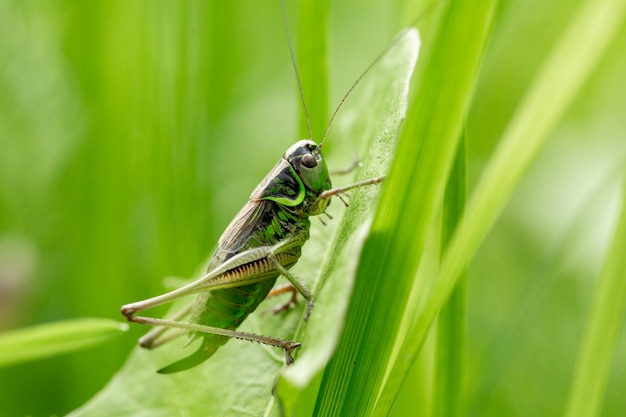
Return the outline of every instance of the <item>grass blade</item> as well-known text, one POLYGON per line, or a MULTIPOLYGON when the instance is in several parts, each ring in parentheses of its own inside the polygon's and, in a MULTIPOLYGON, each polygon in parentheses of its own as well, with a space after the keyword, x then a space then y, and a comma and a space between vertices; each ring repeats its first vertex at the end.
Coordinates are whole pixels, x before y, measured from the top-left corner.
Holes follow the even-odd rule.
MULTIPOLYGON (((459 283, 438 316, 437 322, 436 351, 433 398, 433 416, 459 416, 464 415, 465 363, 466 293, 465 276, 459 283)), ((444 200, 442 226, 441 253, 445 253, 446 248, 462 216, 466 199, 466 174, 465 135, 461 141, 446 190, 444 200)))
POLYGON ((327 45, 329 4, 328 0, 304 0, 300 2, 298 50, 298 59, 303 92, 308 108, 308 116, 301 112, 300 119, 300 127, 299 132, 302 138, 308 138, 309 133, 307 127, 306 115, 311 119, 312 137, 319 141, 328 121, 329 90, 328 61, 328 50, 327 45))
POLYGON ((0 367, 9 366, 78 351, 103 343, 128 329, 128 324, 108 319, 92 318, 82 318, 38 325, 0 333, 0 367))

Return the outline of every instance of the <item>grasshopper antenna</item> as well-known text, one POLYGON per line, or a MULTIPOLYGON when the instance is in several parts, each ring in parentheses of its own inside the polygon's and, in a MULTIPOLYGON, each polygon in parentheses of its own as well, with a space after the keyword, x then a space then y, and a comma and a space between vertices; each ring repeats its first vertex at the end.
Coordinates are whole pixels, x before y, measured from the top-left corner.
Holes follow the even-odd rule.
MULTIPOLYGON (((319 148, 321 149, 328 134, 333 121, 347 99, 355 88, 367 74, 402 38, 410 29, 405 29, 380 53, 374 59, 359 76, 344 95, 337 106, 332 115, 326 128, 319 144, 319 148)), ((408 27, 413 27, 437 5, 442 2, 437 1, 432 3, 409 24, 408 27)))
POLYGON ((299 94, 301 101, 309 133, 309 139, 313 139, 313 132, 308 110, 305 99, 303 90, 299 71, 296 59, 288 21, 285 0, 281 0, 281 9, 283 20, 284 28, 285 28, 288 45, 291 59, 297 83, 299 94))

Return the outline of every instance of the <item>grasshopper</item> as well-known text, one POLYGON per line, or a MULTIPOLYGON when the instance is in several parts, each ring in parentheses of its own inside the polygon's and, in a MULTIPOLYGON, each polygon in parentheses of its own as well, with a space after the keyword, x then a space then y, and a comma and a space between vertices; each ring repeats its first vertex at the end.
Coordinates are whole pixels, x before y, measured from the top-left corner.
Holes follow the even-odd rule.
MULTIPOLYGON (((288 366, 293 362, 292 352, 301 346, 299 342, 238 331, 239 326, 268 296, 289 291, 293 292, 291 300, 274 311, 282 311, 295 301, 298 292, 307 302, 305 320, 313 308, 313 294, 289 270, 301 257, 301 249, 309 237, 310 217, 325 213, 331 198, 354 188, 380 183, 384 177, 373 178, 340 188, 332 188, 329 171, 322 153, 323 144, 331 124, 343 103, 356 85, 393 44, 374 60, 351 87, 334 112, 318 146, 312 139, 300 140, 288 148, 283 156, 253 191, 248 201, 223 232, 204 276, 176 290, 151 298, 122 306, 121 312, 131 322, 155 326, 155 328, 140 339, 138 344, 145 348, 153 348, 186 333, 191 333, 193 339, 202 337, 202 343, 194 353, 158 371, 160 373, 173 373, 191 368, 208 359, 231 338, 257 342, 276 347, 284 350, 288 366), (197 294, 195 301, 169 319, 138 316, 139 312, 192 294, 197 294), (288 279, 289 285, 273 289, 280 274, 288 279), (167 329, 179 329, 174 334, 164 335, 167 329)), ((293 54, 293 47, 289 44, 305 115, 307 111, 293 54)), ((307 115, 310 137, 312 137, 310 122, 307 115)))
POLYGON ((297 342, 243 332, 235 330, 252 311, 269 295, 279 275, 286 277, 292 286, 277 288, 274 293, 291 291, 300 293, 308 302, 306 317, 310 314, 313 304, 313 294, 288 271, 299 259, 302 247, 309 237, 310 217, 324 213, 332 197, 354 188, 381 182, 383 177, 374 178, 339 188, 332 188, 329 172, 321 152, 321 146, 310 140, 300 140, 287 149, 284 155, 253 191, 248 202, 235 217, 219 239, 218 247, 211 260, 206 275, 180 288, 165 294, 123 306, 121 312, 130 322, 160 326, 139 340, 141 347, 150 348, 155 347, 172 338, 160 339, 167 328, 182 329, 174 337, 189 331, 203 339, 200 348, 193 354, 158 371, 160 373, 170 373, 185 370, 195 366, 212 356, 214 352, 230 338, 253 341, 284 349, 287 365, 293 362, 292 351, 301 345, 297 342), (161 319, 137 316, 137 312, 163 304, 197 292, 196 301, 170 319, 161 319), (179 321, 190 314, 189 322, 179 321))

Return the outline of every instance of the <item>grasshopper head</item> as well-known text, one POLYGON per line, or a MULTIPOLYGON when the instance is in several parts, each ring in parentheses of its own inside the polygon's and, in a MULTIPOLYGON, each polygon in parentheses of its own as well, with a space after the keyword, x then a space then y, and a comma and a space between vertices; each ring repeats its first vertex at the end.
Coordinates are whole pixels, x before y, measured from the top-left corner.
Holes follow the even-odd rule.
POLYGON ((317 197, 322 191, 329 190, 332 186, 328 170, 320 150, 317 144, 310 140, 301 140, 292 145, 285 153, 283 157, 293 168, 307 189, 317 197))
POLYGON ((308 215, 314 215, 322 213, 328 204, 328 199, 318 199, 322 192, 331 188, 331 183, 327 167, 317 144, 310 140, 301 140, 290 147, 285 153, 283 157, 255 189, 250 196, 251 201, 269 200, 288 207, 298 207, 308 215), (314 204, 314 211, 309 210, 314 204), (312 204, 319 200, 324 201, 312 204))

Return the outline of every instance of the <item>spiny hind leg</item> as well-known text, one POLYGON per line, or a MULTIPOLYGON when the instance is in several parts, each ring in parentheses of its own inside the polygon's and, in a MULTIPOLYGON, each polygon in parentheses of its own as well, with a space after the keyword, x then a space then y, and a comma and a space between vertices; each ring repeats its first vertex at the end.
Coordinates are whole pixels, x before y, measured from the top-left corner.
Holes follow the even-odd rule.
POLYGON ((226 329, 208 326, 185 322, 147 317, 137 316, 133 316, 129 319, 136 323, 183 330, 185 332, 198 332, 218 335, 236 339, 260 343, 276 347, 281 349, 285 352, 286 358, 286 364, 289 365, 294 362, 293 356, 291 354, 294 350, 300 347, 301 343, 292 341, 249 333, 226 329))

